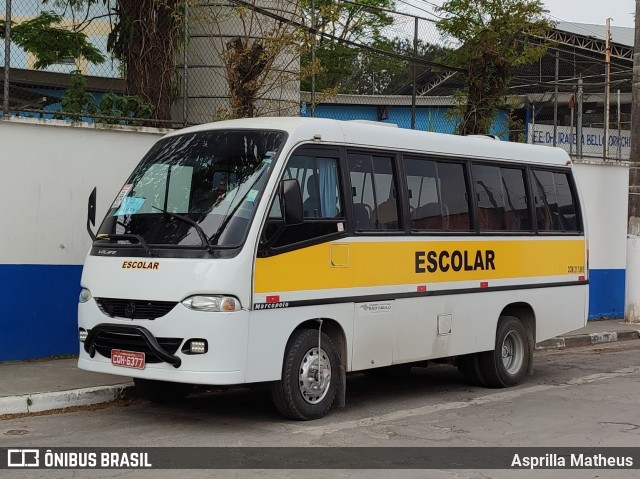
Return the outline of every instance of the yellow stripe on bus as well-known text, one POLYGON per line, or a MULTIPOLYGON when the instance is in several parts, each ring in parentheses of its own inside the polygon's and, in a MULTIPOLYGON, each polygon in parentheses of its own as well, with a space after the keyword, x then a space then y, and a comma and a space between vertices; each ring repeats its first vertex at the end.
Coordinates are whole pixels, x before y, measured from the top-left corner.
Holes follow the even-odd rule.
POLYGON ((404 241, 340 242, 326 243, 256 260, 255 277, 255 292, 260 293, 409 284, 438 283, 454 281, 487 280, 568 275, 585 275, 585 240, 526 239, 522 240, 479 241, 404 241))

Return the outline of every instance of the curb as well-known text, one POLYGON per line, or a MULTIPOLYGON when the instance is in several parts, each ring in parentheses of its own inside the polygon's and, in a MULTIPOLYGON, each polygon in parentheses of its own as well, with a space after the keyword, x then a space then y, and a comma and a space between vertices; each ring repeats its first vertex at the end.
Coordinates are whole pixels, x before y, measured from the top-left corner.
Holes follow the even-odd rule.
POLYGON ((536 350, 555 349, 562 349, 574 347, 580 347, 613 342, 631 340, 636 340, 640 339, 640 330, 626 330, 628 331, 606 332, 602 332, 562 337, 557 337, 537 343, 535 348, 536 350))
MULTIPOLYGON (((34 393, 17 396, 0 397, 0 415, 27 414, 63 409, 71 407, 94 405, 114 401, 126 397, 133 389, 132 382, 113 385, 84 388, 53 392, 34 393)), ((614 332, 603 332, 552 338, 536 344, 535 350, 563 349, 574 347, 581 347, 613 342, 640 339, 640 329, 614 332)))
POLYGON ((129 383, 115 385, 84 388, 54 392, 31 393, 26 395, 14 396, 0 397, 0 415, 21 414, 27 414, 54 410, 77 406, 83 406, 92 405, 109 402, 122 398, 133 386, 129 383))

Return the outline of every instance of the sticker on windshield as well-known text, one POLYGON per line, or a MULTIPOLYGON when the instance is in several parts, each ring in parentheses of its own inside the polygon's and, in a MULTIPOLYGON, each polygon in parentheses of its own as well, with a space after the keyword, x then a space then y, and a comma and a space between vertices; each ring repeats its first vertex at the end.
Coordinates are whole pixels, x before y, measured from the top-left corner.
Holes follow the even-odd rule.
POLYGON ((254 202, 259 192, 258 190, 252 189, 248 192, 248 193, 246 197, 246 201, 250 202, 254 202))
POLYGON ((112 208, 117 208, 121 205, 122 201, 132 187, 132 184, 125 184, 117 196, 112 205, 112 208))
POLYGON ((146 199, 137 197, 126 197, 122 200, 120 208, 114 213, 114 216, 121 216, 132 215, 138 212, 144 203, 146 199))

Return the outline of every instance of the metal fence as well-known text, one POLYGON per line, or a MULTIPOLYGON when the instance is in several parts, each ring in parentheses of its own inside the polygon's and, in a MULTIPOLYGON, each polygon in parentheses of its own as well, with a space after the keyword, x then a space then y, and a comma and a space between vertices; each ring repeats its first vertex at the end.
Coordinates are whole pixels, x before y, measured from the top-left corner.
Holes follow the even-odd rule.
MULTIPOLYGON (((112 53, 119 33, 119 12, 137 2, 130 0, 72 2, 67 0, 0 0, 0 20, 11 17, 10 25, 0 29, 6 45, 0 59, 4 71, 2 111, 6 114, 116 123, 179 127, 232 117, 293 115, 392 122, 407 128, 454 134, 457 122, 451 114, 455 91, 464 86, 464 74, 446 66, 446 48, 456 48, 440 35, 434 19, 364 6, 353 0, 338 0, 341 12, 356 12, 351 17, 378 27, 345 25, 340 17, 326 17, 326 11, 305 0, 230 0, 208 3, 201 0, 174 0, 163 3, 173 5, 170 73, 146 80, 149 91, 165 81, 167 108, 161 109, 160 96, 137 99, 135 75, 140 74, 131 58, 141 61, 145 52, 128 56, 112 53), (26 45, 19 28, 39 20, 46 11, 51 25, 69 33, 75 44, 85 42, 93 49, 69 51, 45 62, 26 45)), ((628 159, 629 147, 632 47, 614 49, 606 63, 602 43, 576 43, 575 38, 593 37, 594 32, 579 32, 573 37, 555 37, 550 49, 536 64, 515 67, 505 108, 496 116, 491 133, 516 141, 561 146, 576 157, 628 159)))

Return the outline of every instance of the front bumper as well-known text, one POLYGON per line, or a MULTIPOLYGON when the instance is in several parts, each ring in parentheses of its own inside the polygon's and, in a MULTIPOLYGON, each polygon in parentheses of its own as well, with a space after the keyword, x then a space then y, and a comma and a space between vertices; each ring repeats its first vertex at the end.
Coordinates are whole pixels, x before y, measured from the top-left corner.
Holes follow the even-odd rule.
POLYGON ((79 326, 89 332, 85 341, 80 343, 80 353, 78 367, 85 370, 123 376, 196 384, 219 385, 243 384, 246 380, 246 366, 248 335, 249 312, 217 313, 192 311, 179 304, 165 316, 152 320, 132 320, 109 317, 100 310, 92 298, 87 303, 81 303, 78 310, 79 326), (149 358, 143 370, 112 365, 108 348, 145 352, 149 358), (208 351, 203 354, 188 354, 182 351, 183 346, 192 338, 204 338, 208 344, 208 351), (127 341, 117 340, 126 336, 127 341))

